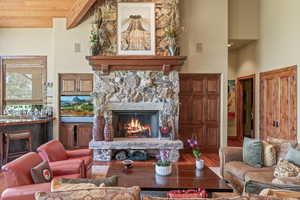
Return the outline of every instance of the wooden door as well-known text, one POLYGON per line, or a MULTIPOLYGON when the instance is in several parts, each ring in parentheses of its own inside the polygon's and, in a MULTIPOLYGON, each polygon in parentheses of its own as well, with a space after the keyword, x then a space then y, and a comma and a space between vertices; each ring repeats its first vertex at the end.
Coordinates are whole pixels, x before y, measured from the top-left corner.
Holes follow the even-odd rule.
POLYGON ((185 144, 185 149, 189 149, 185 141, 189 138, 193 138, 197 140, 202 151, 211 152, 217 152, 219 147, 219 142, 220 138, 219 135, 220 101, 220 75, 216 74, 180 74, 180 138, 185 144))
POLYGON ((60 131, 59 135, 60 141, 65 147, 67 149, 73 149, 75 146, 75 139, 74 141, 75 133, 75 125, 73 124, 64 123, 60 123, 60 131))
POLYGON ((286 68, 260 73, 260 115, 261 120, 260 125, 260 136, 263 140, 269 136, 281 139, 294 140, 297 138, 296 124, 297 116, 296 110, 297 100, 297 67, 290 67, 286 68))
POLYGON ((91 74, 60 74, 60 94, 63 95, 90 95, 90 94, 93 90, 93 75, 91 74))
POLYGON ((77 127, 77 147, 80 148, 85 148, 89 146, 89 143, 92 139, 92 134, 93 124, 85 123, 87 124, 78 124, 77 127))

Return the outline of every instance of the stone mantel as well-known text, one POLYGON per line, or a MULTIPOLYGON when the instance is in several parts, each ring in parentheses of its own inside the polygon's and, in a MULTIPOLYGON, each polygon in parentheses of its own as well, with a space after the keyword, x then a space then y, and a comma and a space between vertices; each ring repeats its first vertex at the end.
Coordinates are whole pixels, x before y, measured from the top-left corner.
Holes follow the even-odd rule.
POLYGON ((172 71, 179 71, 180 67, 183 66, 185 61, 188 58, 184 56, 146 56, 142 55, 138 56, 126 55, 120 56, 87 56, 86 59, 88 60, 94 71, 101 71, 105 74, 109 74, 110 71, 135 71, 139 70, 146 71, 146 70, 153 71, 163 71, 166 76, 172 71))

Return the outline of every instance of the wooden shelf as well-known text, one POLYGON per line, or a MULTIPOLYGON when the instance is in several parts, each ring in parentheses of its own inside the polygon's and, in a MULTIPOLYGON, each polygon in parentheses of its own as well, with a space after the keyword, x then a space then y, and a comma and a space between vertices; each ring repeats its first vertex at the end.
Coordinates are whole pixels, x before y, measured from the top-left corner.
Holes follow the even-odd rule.
POLYGON ((110 71, 127 71, 134 70, 132 71, 140 70, 163 71, 166 76, 172 71, 179 71, 180 67, 183 66, 185 61, 188 58, 184 56, 87 56, 86 58, 89 62, 89 63, 95 71, 101 71, 105 74, 109 74, 110 71))

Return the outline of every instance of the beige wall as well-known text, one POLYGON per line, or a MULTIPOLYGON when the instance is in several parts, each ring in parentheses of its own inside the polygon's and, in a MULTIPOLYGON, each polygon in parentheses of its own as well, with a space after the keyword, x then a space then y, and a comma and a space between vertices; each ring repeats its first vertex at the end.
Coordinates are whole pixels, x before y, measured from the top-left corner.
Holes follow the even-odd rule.
POLYGON ((260 0, 229 0, 229 21, 230 19, 229 28, 229 38, 232 39, 258 39, 259 37, 259 8, 260 0))
POLYGON ((182 69, 183 73, 222 73, 221 116, 221 145, 226 145, 227 139, 227 82, 228 66, 227 62, 228 58, 227 44, 228 36, 228 4, 227 0, 183 0, 181 3, 181 14, 182 24, 184 27, 184 32, 182 36, 181 45, 182 49, 181 50, 182 55, 188 56, 188 60, 186 64, 182 69), (202 49, 199 53, 196 49, 197 43, 202 43, 202 49))
MULTIPOLYGON (((300 66, 300 37, 299 39, 300 33, 300 14, 299 10, 300 6, 300 0, 261 0, 261 9, 260 16, 261 14, 260 32, 259 55, 259 64, 261 72, 293 65, 297 65, 300 66)), ((297 113, 300 117, 300 79, 298 78, 298 96, 297 113)), ((300 122, 299 117, 297 123, 298 141, 300 141, 300 128, 299 126, 300 122)), ((298 76, 300 78, 300 72, 298 68, 298 76)))

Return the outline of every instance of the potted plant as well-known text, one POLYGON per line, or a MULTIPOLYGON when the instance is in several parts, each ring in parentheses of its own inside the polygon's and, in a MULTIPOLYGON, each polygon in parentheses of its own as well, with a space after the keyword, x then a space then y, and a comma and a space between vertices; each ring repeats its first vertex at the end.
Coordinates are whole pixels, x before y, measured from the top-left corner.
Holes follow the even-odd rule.
POLYGON ((169 160, 169 151, 167 150, 161 150, 159 155, 157 155, 157 159, 158 159, 157 163, 155 165, 155 171, 157 175, 163 176, 167 176, 171 174, 172 173, 172 169, 171 162, 169 160))
POLYGON ((176 42, 177 34, 176 29, 177 28, 172 25, 169 25, 165 30, 165 36, 168 41, 169 41, 167 46, 166 47, 169 53, 169 56, 176 56, 178 53, 178 48, 176 42))
POLYGON ((197 141, 192 139, 188 139, 187 141, 189 145, 192 149, 192 151, 196 161, 196 168, 199 169, 203 169, 204 167, 204 160, 200 159, 201 153, 199 149, 198 143, 197 141))

